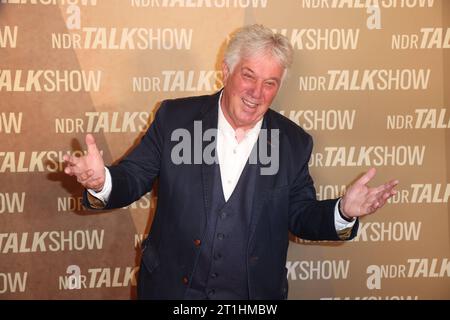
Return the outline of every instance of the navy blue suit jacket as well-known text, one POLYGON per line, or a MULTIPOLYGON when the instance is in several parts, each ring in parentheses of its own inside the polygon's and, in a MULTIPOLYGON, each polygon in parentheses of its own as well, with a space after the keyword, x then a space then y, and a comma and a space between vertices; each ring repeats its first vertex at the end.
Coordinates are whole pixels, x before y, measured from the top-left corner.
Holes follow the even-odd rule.
MULTIPOLYGON (((144 242, 141 268, 138 286, 140 297, 159 299, 182 299, 197 262, 199 250, 194 240, 203 238, 211 195, 213 166, 205 164, 174 164, 171 160, 171 150, 179 141, 171 141, 171 134, 175 129, 184 128, 194 135, 194 121, 202 121, 203 131, 217 127, 219 93, 209 96, 193 97, 164 101, 156 114, 155 119, 137 147, 117 165, 109 167, 112 178, 112 193, 105 209, 117 208, 127 206, 151 190, 154 180, 159 176, 159 188, 157 208, 149 236, 144 242)), ((311 136, 287 118, 269 109, 264 116, 263 129, 279 129, 279 169, 276 175, 257 175, 254 194, 246 261, 248 276, 249 299, 283 299, 287 297, 286 259, 289 240, 288 231, 304 239, 315 240, 340 240, 334 226, 334 209, 337 199, 318 201, 312 179, 307 166, 314 145, 311 136)), ((356 236, 357 224, 352 229, 350 238, 356 236)), ((85 204, 89 206, 85 196, 85 204)))

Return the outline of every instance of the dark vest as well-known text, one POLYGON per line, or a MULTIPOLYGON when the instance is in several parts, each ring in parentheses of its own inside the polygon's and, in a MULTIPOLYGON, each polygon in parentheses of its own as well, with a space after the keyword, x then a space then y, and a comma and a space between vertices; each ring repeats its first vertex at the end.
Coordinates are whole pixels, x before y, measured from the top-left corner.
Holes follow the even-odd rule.
POLYGON ((185 299, 248 299, 247 252, 252 205, 257 169, 257 165, 250 165, 247 161, 239 180, 229 199, 225 202, 220 174, 220 168, 218 164, 214 165, 213 185, 211 209, 208 215, 206 231, 201 242, 199 257, 192 276, 191 284, 185 295, 185 299))

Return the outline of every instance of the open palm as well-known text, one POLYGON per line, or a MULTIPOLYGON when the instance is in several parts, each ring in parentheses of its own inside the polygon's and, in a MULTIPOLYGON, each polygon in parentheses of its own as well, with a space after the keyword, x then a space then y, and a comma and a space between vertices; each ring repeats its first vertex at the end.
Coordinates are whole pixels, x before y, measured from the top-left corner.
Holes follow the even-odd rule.
POLYGON ((394 187, 398 184, 398 180, 392 180, 384 184, 377 187, 371 188, 367 186, 368 182, 375 176, 376 170, 375 168, 371 168, 348 189, 341 201, 341 210, 345 216, 350 218, 354 217, 358 217, 373 213, 378 209, 384 206, 384 205, 389 198, 396 194, 394 187))

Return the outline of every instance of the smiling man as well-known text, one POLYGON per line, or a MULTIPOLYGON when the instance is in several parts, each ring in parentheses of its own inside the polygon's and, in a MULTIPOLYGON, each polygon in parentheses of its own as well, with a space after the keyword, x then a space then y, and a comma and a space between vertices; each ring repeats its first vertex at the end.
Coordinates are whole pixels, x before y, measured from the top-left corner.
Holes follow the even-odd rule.
POLYGON ((342 198, 318 201, 308 166, 313 146, 312 137, 291 121, 270 109, 292 60, 292 47, 286 38, 261 25, 250 25, 239 30, 232 37, 226 50, 223 65, 224 88, 211 96, 191 97, 164 101, 157 113, 154 121, 136 148, 116 166, 105 166, 92 135, 86 135, 87 155, 80 158, 66 156, 66 173, 73 176, 88 190, 84 194, 84 205, 93 209, 109 209, 127 206, 151 190, 155 179, 159 178, 158 205, 148 238, 144 241, 138 286, 138 297, 144 299, 287 299, 286 259, 289 240, 288 231, 304 239, 317 240, 347 240, 355 236, 358 228, 358 217, 373 213, 385 204, 387 199, 395 194, 395 180, 374 188, 368 188, 367 183, 375 176, 375 170, 371 169, 353 184, 342 198), (177 145, 173 138, 174 132, 183 132, 194 137, 200 127, 203 132, 213 132, 203 144, 186 151, 202 157, 204 149, 211 148, 218 162, 182 163, 174 160, 172 151, 177 145), (253 149, 269 147, 279 161, 277 169, 269 174, 262 174, 263 161, 250 162, 253 149))

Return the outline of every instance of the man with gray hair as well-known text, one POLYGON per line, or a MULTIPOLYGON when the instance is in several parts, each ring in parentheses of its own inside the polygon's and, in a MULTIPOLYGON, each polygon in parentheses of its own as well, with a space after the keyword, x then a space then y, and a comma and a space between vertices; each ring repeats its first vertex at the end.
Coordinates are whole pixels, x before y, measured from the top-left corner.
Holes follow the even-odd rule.
POLYGON ((396 179, 373 189, 366 185, 375 176, 375 169, 371 169, 354 183, 340 199, 318 201, 308 166, 313 144, 311 136, 294 123, 269 108, 279 89, 292 61, 292 47, 286 38, 261 25, 251 25, 241 29, 233 35, 226 50, 222 67, 224 87, 217 94, 163 101, 152 124, 135 149, 117 165, 106 167, 91 134, 86 136, 88 154, 80 158, 66 156, 66 173, 75 177, 87 190, 84 194, 84 205, 93 209, 109 209, 127 206, 151 190, 154 179, 159 178, 158 205, 149 235, 142 245, 142 256, 138 286, 138 297, 144 299, 286 299, 288 286, 285 267, 289 238, 288 231, 301 238, 313 240, 347 240, 355 236, 358 228, 358 217, 373 213, 385 204, 388 198, 395 194, 396 179), (268 165, 276 169, 266 171, 268 165))

